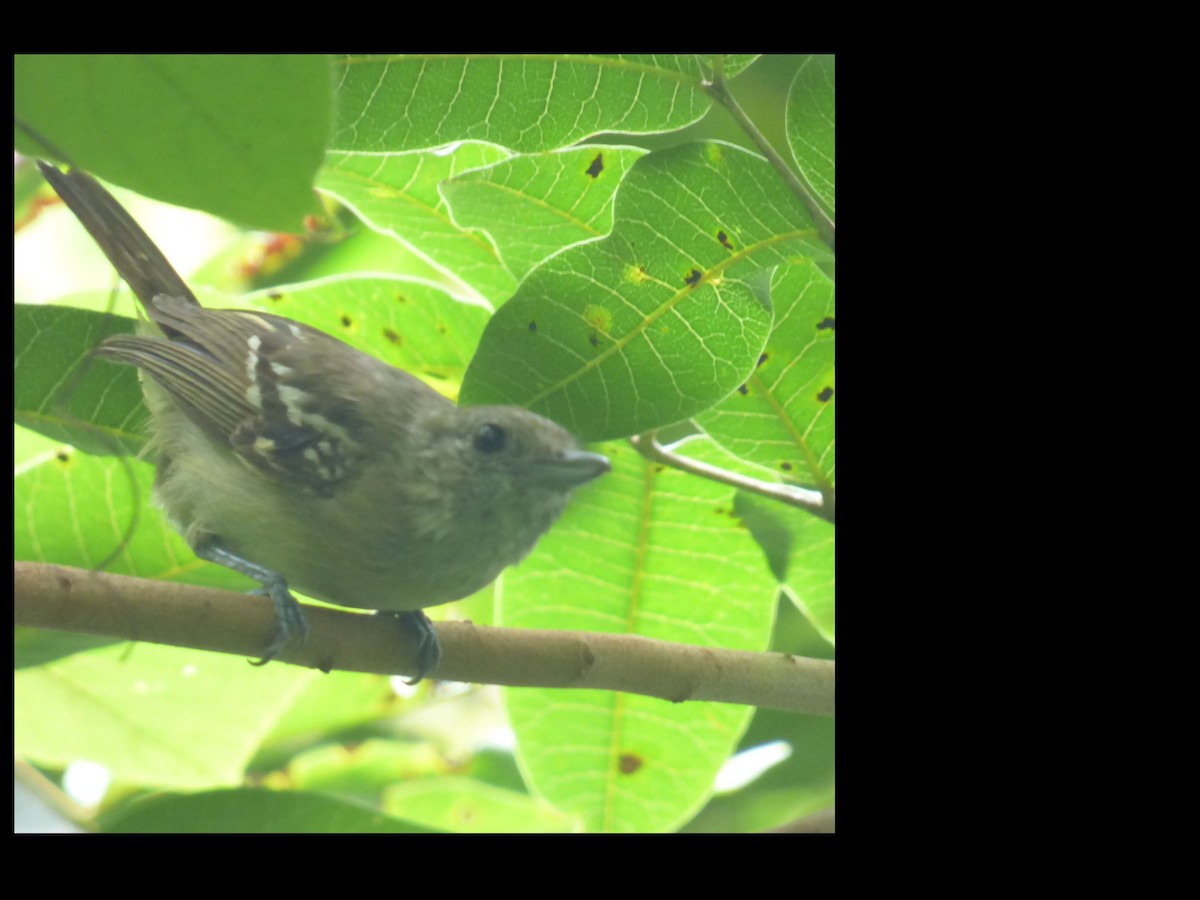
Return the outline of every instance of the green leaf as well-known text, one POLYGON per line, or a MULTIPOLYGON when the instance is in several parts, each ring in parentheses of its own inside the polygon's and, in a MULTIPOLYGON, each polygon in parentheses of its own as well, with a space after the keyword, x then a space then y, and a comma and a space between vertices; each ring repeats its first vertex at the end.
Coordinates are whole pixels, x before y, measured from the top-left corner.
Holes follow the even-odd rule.
POLYGON ((107 335, 133 332, 133 320, 70 308, 15 304, 13 316, 14 357, 14 422, 59 441, 67 441, 90 453, 105 454, 134 452, 144 444, 146 415, 134 369, 92 361, 87 353, 107 335))
POLYGON ((334 61, 338 71, 338 122, 331 145, 334 150, 382 153, 431 147, 459 140, 491 141, 524 153, 566 146, 598 132, 657 133, 678 129, 702 118, 710 104, 701 87, 705 74, 701 57, 687 55, 619 56, 498 54, 437 56, 423 55, 345 56, 334 61))
POLYGON ((764 286, 772 268, 798 255, 826 255, 803 205, 780 187, 777 175, 762 158, 726 144, 691 144, 641 158, 629 172, 617 196, 614 228, 609 238, 567 249, 535 269, 489 323, 463 384, 463 402, 524 405, 572 428, 587 441, 624 436, 679 421, 713 405, 741 385, 751 373, 769 331, 772 317, 764 286))
MULTIPOLYGON (((613 463, 613 473, 579 491, 564 516, 529 559, 505 575, 498 613, 503 626, 633 634, 702 646, 763 650, 768 644, 775 612, 775 585, 756 543, 733 513, 733 489, 648 462, 626 444, 609 444, 600 448, 613 463)), ((522 689, 505 691, 505 702, 518 739, 519 759, 533 789, 569 815, 582 817, 589 831, 664 831, 676 829, 706 801, 717 771, 737 743, 752 710, 717 703, 671 703, 644 696, 609 692, 522 689)))
POLYGON ((287 792, 247 788, 182 795, 175 794, 151 796, 137 801, 105 821, 103 830, 112 833, 230 833, 285 834, 308 833, 424 833, 429 829, 390 817, 362 804, 318 794, 295 791, 287 792))
POLYGON ((251 589, 253 581, 228 569, 198 560, 189 547, 148 500, 154 477, 152 465, 135 459, 93 458, 70 447, 62 447, 24 463, 14 478, 14 559, 94 569, 103 562, 107 572, 235 590, 251 589))
MULTIPOLYGON (((424 780, 445 774, 451 766, 432 743, 371 738, 364 741, 339 742, 317 732, 312 737, 319 743, 286 762, 289 785, 298 790, 320 791, 377 804, 381 803, 385 790, 394 785, 412 780, 424 780)), ((311 704, 306 695, 294 709, 304 712, 311 704)), ((393 715, 397 704, 395 695, 389 692, 388 698, 393 715)), ((387 714, 387 710, 379 710, 375 719, 387 714)), ((416 820, 397 809, 397 814, 412 820, 416 820)), ((313 685, 319 689, 319 681, 313 685)))
POLYGON ((40 666, 77 653, 120 642, 114 638, 32 628, 16 627, 14 631, 14 669, 40 666))
POLYGON ((82 653, 43 667, 19 670, 14 677, 14 750, 41 764, 60 767, 81 759, 105 766, 116 782, 191 789, 240 783, 247 761, 298 690, 320 674, 292 667, 272 666, 257 670, 253 691, 245 690, 247 663, 238 657, 144 644, 121 644, 82 653))
MULTIPOLYGON (((819 639, 834 644, 834 524, 806 510, 744 490, 738 490, 732 504, 733 514, 749 531, 764 553, 768 567, 781 586, 782 592, 808 620, 819 639)), ((754 462, 710 441, 691 437, 666 446, 672 453, 751 478, 769 481, 771 475, 754 462)), ((810 647, 802 655, 813 654, 810 647)))
POLYGON ((732 78, 744 70, 759 58, 759 54, 732 54, 724 56, 724 73, 727 78, 732 78))
POLYGON ((297 55, 18 55, 14 67, 15 146, 25 154, 59 159, 149 196, 264 229, 300 232, 302 216, 318 210, 310 185, 323 157, 332 119, 332 77, 328 57, 297 55))
POLYGON ((835 606, 834 525, 804 510, 742 491, 737 494, 734 509, 766 552, 773 571, 788 597, 806 617, 820 635, 832 645, 835 641, 835 606))
MULTIPOLYGON (((121 545, 122 537, 143 502, 141 495, 153 480, 152 467, 130 459, 127 466, 90 456, 64 446, 25 463, 14 479, 14 559, 92 568, 121 545)), ((152 556, 165 561, 173 547, 166 531, 155 527, 156 512, 140 509, 145 516, 133 538, 138 544, 125 547, 115 566, 116 571, 133 570, 135 557, 143 567, 152 556)))
POLYGON ((475 142, 436 152, 418 152, 381 156, 368 154, 331 152, 318 180, 318 187, 353 210, 369 227, 396 240, 438 268, 450 282, 497 305, 511 294, 517 282, 500 260, 493 245, 480 233, 461 229, 451 221, 444 201, 437 191, 439 183, 461 171, 493 163, 510 155, 505 149, 475 142))
POLYGON ((771 288, 776 307, 776 320, 754 371, 739 389, 718 406, 695 417, 705 431, 735 455, 768 468, 789 480, 829 489, 835 484, 834 383, 835 328, 834 283, 814 264, 803 262, 778 269, 771 288))
POLYGON ((788 758, 768 771, 746 788, 723 796, 716 796, 684 830, 689 833, 755 833, 789 823, 833 804, 835 780, 834 761, 835 722, 831 717, 803 715, 759 709, 742 742, 741 748, 755 747, 768 742, 784 741, 792 748, 788 758))
POLYGON ((613 199, 627 170, 647 151, 638 148, 589 146, 545 153, 516 156, 493 165, 465 172, 442 183, 441 191, 458 225, 487 231, 508 268, 519 280, 541 261, 570 244, 596 239, 611 231, 613 199))
POLYGON ((385 793, 384 809, 392 814, 437 830, 459 833, 553 833, 574 831, 572 821, 546 804, 518 791, 508 790, 467 777, 448 775, 439 777, 407 781, 390 787, 385 793))
POLYGON ((789 92, 786 115, 786 130, 789 146, 800 171, 822 205, 832 217, 835 210, 835 57, 831 55, 814 55, 806 58, 799 68, 789 92))
MULTIPOLYGON (((266 743, 268 752, 274 753, 281 746, 294 752, 295 745, 302 740, 321 742, 331 734, 363 726, 395 711, 396 697, 387 676, 334 670, 309 683, 305 691, 277 722, 266 743)), ((313 787, 297 782, 299 788, 313 787)), ((261 765, 261 758, 254 762, 261 765)))

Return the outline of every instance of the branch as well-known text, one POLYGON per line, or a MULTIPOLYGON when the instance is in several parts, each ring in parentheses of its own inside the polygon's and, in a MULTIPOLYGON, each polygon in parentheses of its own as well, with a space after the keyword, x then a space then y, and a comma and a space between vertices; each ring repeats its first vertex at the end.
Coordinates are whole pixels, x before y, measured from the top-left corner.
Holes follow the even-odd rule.
POLYGON ((835 807, 832 806, 811 814, 803 818, 774 828, 768 829, 768 833, 835 833, 835 807))
POLYGON ((641 455, 653 462, 663 463, 679 470, 725 484, 804 509, 830 522, 835 524, 835 501, 832 489, 826 497, 821 492, 781 483, 761 481, 693 459, 675 454, 658 443, 655 433, 649 432, 645 434, 630 436, 629 441, 641 455))
MULTIPOLYGON (((834 662, 780 654, 705 648, 623 635, 485 627, 466 622, 435 622, 444 654, 435 676, 441 679, 515 686, 606 689, 644 694, 675 702, 702 700, 746 704, 803 713, 834 715, 834 662)), ((15 562, 15 624, 236 654, 252 658, 260 656, 275 628, 274 605, 264 597, 38 563, 15 562)), ((304 647, 286 649, 279 661, 318 669, 411 675, 415 670, 415 656, 403 630, 376 616, 305 605, 311 636, 304 647)))

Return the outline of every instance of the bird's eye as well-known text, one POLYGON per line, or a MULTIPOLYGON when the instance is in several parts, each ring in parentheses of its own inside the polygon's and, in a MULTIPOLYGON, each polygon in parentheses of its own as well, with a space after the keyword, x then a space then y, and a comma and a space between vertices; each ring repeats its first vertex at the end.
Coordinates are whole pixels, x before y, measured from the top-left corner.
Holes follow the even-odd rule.
POLYGON ((476 450, 482 453, 491 454, 503 449, 507 441, 507 435, 504 428, 495 424, 483 424, 476 432, 473 439, 473 445, 476 450))

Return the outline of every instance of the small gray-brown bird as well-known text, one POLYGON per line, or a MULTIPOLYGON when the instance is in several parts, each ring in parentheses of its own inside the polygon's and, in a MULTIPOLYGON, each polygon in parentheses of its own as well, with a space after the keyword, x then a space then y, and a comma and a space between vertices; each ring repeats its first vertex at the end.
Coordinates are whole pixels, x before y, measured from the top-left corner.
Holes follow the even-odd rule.
POLYGON ((441 659, 437 635, 420 608, 463 598, 489 584, 505 567, 522 559, 563 510, 574 488, 610 470, 606 457, 584 451, 564 428, 524 409, 506 406, 457 407, 414 377, 310 327, 278 316, 245 311, 205 309, 128 212, 90 176, 39 162, 39 168, 137 295, 150 321, 143 334, 107 337, 96 349, 95 356, 141 368, 157 463, 155 497, 198 555, 256 579, 275 603, 280 627, 264 655, 264 663, 307 634, 306 619, 288 587, 333 604, 391 612, 415 630, 419 643, 417 681, 441 659))

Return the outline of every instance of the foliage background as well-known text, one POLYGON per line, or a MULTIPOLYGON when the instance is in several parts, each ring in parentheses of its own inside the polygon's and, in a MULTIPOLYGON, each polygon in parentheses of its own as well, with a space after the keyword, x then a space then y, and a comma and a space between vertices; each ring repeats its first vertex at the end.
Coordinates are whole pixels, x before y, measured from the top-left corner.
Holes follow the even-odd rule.
MULTIPOLYGON (((256 306, 315 324, 469 402, 519 402, 560 420, 613 458, 614 474, 586 488, 533 556, 484 594, 432 612, 495 624, 633 633, 692 643, 833 658, 833 526, 806 513, 644 460, 623 438, 658 427, 691 456, 758 477, 833 488, 833 261, 805 207, 762 159, 722 142, 753 143, 699 87, 712 61, 697 57, 514 59, 330 59, 322 57, 18 57, 15 87, 16 116, 99 177, 207 215, 116 192, 208 304, 256 306), (651 129, 665 134, 594 134, 651 129)), ((780 825, 833 803, 833 720, 699 702, 674 705, 636 695, 424 684, 413 694, 382 676, 319 673, 167 647, 113 644, 77 635, 18 631, 15 738, 23 779, 83 827, 104 830, 499 830, 753 830, 780 825), (90 770, 105 789, 80 807, 63 788, 90 770)), ((142 438, 137 383, 128 369, 80 364, 88 348, 133 313, 127 293, 112 307, 113 273, 65 209, 49 209, 36 169, 16 165, 15 348, 15 558, 94 567, 138 524, 110 570, 245 590, 239 577, 198 561, 142 497, 153 475, 139 462, 130 471, 72 423, 92 422, 133 450, 142 438)), ((832 216, 832 57, 731 57, 724 62, 734 95, 771 143, 802 171, 822 208, 832 216)), ((17 150, 39 152, 18 128, 17 150)))

